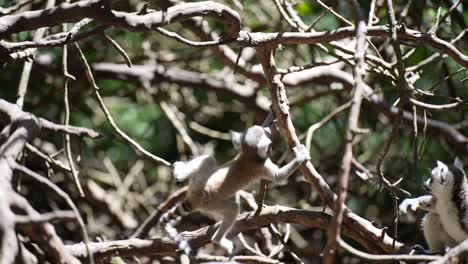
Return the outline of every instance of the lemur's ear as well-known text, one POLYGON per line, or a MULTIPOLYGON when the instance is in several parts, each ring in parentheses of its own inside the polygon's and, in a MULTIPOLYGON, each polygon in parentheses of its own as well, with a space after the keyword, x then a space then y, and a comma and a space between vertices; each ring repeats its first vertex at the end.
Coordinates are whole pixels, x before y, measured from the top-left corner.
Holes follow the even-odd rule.
POLYGON ((437 160, 437 166, 440 167, 446 167, 446 165, 442 162, 437 160))
POLYGON ((231 139, 235 149, 238 150, 240 150, 241 149, 242 133, 230 130, 231 139))
POLYGON ((462 171, 464 171, 463 168, 463 164, 460 158, 458 157, 459 156, 455 157, 453 165, 462 171))

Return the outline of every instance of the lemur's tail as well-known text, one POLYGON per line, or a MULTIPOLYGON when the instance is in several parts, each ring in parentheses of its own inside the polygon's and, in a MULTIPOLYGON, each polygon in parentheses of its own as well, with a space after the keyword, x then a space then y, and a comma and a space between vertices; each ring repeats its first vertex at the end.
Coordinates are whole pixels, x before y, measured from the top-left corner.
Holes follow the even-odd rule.
POLYGON ((164 230, 171 239, 178 244, 178 248, 186 254, 189 255, 191 251, 190 245, 188 243, 179 233, 175 227, 176 224, 179 223, 182 217, 188 215, 192 209, 190 203, 187 201, 183 201, 170 209, 164 213, 161 217, 160 223, 164 230))

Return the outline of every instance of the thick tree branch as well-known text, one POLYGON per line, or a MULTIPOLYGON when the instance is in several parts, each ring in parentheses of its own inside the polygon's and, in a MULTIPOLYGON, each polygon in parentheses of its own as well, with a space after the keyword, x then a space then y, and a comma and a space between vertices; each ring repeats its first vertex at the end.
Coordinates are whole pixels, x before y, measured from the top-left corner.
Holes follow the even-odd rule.
MULTIPOLYGON (((274 111, 280 130, 290 149, 300 144, 299 139, 296 134, 289 111, 288 101, 284 87, 277 72, 272 54, 272 50, 268 47, 264 47, 256 48, 259 59, 262 64, 272 98, 272 110, 274 111)), ((344 212, 344 223, 351 226, 363 234, 377 247, 382 251, 388 253, 394 253, 399 251, 403 245, 398 242, 395 247, 392 244, 393 239, 386 234, 382 237, 382 230, 375 227, 367 220, 358 216, 345 207, 344 212)), ((336 199, 336 195, 315 168, 310 161, 301 166, 300 170, 304 175, 306 179, 322 197, 326 205, 333 209, 336 199)))
POLYGON ((43 27, 49 27, 64 23, 74 22, 86 18, 91 18, 105 25, 125 28, 132 31, 148 31, 153 30, 158 27, 186 20, 196 16, 210 17, 217 20, 225 25, 225 33, 224 37, 228 39, 236 36, 240 29, 240 17, 237 12, 224 5, 211 1, 180 4, 163 11, 157 11, 142 15, 111 10, 103 7, 103 1, 99 0, 88 0, 76 2, 71 4, 65 3, 53 8, 42 10, 24 12, 14 15, 9 15, 0 17, 0 40, 11 34, 43 27))
MULTIPOLYGON (((316 32, 285 32, 271 33, 249 32, 241 31, 237 40, 238 43, 243 46, 251 46, 256 47, 264 45, 273 46, 271 45, 288 44, 292 45, 301 44, 309 44, 326 43, 342 39, 350 38, 354 36, 354 27, 344 27, 332 31, 316 32)), ((405 28, 400 26, 397 31, 397 35, 400 40, 409 40, 428 45, 447 54, 460 64, 466 68, 468 68, 468 56, 464 54, 451 44, 433 35, 405 28)), ((369 26, 365 28, 368 37, 388 37, 389 30, 387 26, 369 26)))
MULTIPOLYGON (((12 263, 18 252, 19 247, 14 228, 15 226, 15 216, 12 211, 11 207, 15 206, 21 209, 29 216, 36 217, 40 216, 29 204, 25 199, 14 192, 11 187, 11 181, 15 160, 24 147, 27 141, 35 137, 40 130, 41 126, 39 119, 29 113, 21 111, 17 105, 9 103, 7 101, 0 99, 0 114, 11 122, 7 140, 0 146, 0 171, 2 172, 0 179, 0 192, 3 196, 0 200, 0 215, 4 217, 0 223, 0 228, 2 235, 2 255, 0 255, 0 263, 12 263)), ((56 234, 52 225, 46 223, 37 225, 32 228, 22 229, 32 240, 37 242, 52 261, 58 263, 77 263, 77 260, 67 253, 63 248, 63 243, 56 234)))
POLYGON ((345 148, 341 163, 340 173, 338 181, 338 196, 334 205, 334 215, 328 231, 328 238, 326 247, 324 253, 323 263, 328 264, 333 263, 336 254, 337 242, 340 238, 341 232, 341 227, 343 219, 343 214, 347 197, 349 176, 351 171, 351 165, 353 157, 353 143, 354 137, 359 129, 359 121, 363 92, 365 85, 363 78, 365 73, 365 65, 366 35, 364 18, 359 4, 355 1, 350 1, 356 15, 356 21, 357 25, 356 30, 355 60, 354 77, 354 82, 353 91, 345 136, 345 148))
MULTIPOLYGON (((322 212, 317 212, 305 210, 300 210, 282 206, 267 206, 262 209, 261 215, 254 215, 254 212, 245 213, 238 217, 236 224, 230 232, 228 236, 233 237, 238 233, 250 230, 255 230, 273 223, 288 223, 300 225, 310 228, 315 228, 326 229, 330 220, 330 215, 322 212)), ((136 255, 137 256, 174 256, 178 246, 173 242, 166 239, 157 239, 147 240, 132 238, 127 240, 112 241, 99 243, 97 242, 91 243, 90 246, 96 261, 100 262, 108 260, 112 256, 119 256, 123 257, 136 255)), ((192 248, 198 248, 211 241, 211 236, 215 231, 219 223, 211 226, 188 232, 183 232, 182 235, 190 244, 192 248)), ((343 229, 343 233, 347 236, 361 243, 367 243, 365 236, 344 224, 343 229)), ((66 247, 69 253, 82 260, 85 255, 85 249, 83 244, 76 244, 66 247)))

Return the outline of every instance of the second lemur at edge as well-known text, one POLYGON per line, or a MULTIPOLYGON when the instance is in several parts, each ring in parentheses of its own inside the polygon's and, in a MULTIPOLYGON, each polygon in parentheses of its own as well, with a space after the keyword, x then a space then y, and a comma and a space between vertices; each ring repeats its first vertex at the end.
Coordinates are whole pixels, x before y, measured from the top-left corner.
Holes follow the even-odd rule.
POLYGON ((431 177, 424 183, 425 187, 431 194, 411 199, 406 199, 400 204, 399 209, 401 213, 406 214, 408 207, 414 210, 420 209, 428 211, 422 222, 422 227, 425 239, 431 253, 443 253, 447 247, 453 247, 468 238, 468 185, 462 163, 459 159, 455 159, 454 164, 447 165, 437 160, 437 166, 431 172, 431 177))

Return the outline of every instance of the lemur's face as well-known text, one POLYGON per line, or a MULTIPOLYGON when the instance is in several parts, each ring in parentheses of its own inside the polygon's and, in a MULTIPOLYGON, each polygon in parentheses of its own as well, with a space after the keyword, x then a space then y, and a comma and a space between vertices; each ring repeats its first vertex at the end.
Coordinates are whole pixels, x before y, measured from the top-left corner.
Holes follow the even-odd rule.
POLYGON ((451 188, 454 184, 454 179, 453 174, 450 170, 448 166, 442 162, 437 161, 437 165, 431 172, 431 177, 424 184, 427 189, 434 195, 443 194, 441 193, 445 192, 452 189, 451 188))
POLYGON ((259 158, 264 159, 268 158, 271 150, 271 143, 272 145, 271 136, 271 132, 270 128, 258 126, 253 126, 248 129, 245 133, 242 144, 243 144, 244 149, 252 151, 256 151, 259 158))
MULTIPOLYGON (((258 142, 256 146, 258 156, 263 159, 265 159, 269 157, 271 150, 272 141, 271 140, 271 132, 270 128, 264 127, 260 127, 262 131, 258 133, 260 134, 259 138, 257 138, 258 142)), ((258 126, 255 128, 260 130, 258 126)))

